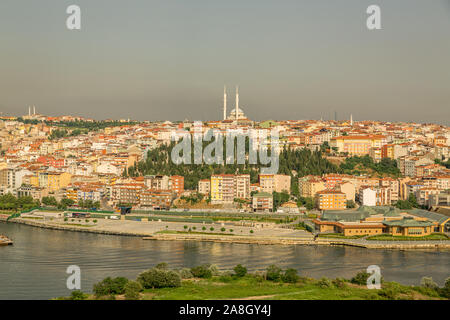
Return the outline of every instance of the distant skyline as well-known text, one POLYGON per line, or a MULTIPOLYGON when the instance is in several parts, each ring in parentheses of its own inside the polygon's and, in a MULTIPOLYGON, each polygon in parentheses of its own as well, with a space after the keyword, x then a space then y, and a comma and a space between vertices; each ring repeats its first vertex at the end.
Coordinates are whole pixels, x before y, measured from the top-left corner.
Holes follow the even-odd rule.
POLYGON ((131 1, 105 0, 43 0, 37 1, 1 0, 0 7, 0 113, 18 116, 28 114, 28 105, 35 105, 38 112, 52 116, 71 115, 97 119, 175 120, 220 120, 223 116, 223 86, 228 86, 228 110, 234 109, 234 86, 239 85, 241 107, 251 120, 317 119, 333 120, 336 111, 339 120, 349 119, 351 113, 355 121, 365 120, 429 122, 450 125, 450 0, 425 1, 421 0, 351 0, 343 1, 321 0, 314 1, 288 0, 224 0, 135 0, 131 1), (82 31, 66 30, 66 8, 72 4, 80 5, 82 12, 82 31), (374 3, 381 7, 382 30, 369 31, 366 27, 366 7, 374 3))

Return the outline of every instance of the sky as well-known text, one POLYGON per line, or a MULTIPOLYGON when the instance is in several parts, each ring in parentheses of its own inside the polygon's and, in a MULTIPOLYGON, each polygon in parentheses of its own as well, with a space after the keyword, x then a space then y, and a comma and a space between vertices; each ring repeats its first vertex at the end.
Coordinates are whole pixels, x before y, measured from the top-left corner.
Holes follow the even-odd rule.
POLYGON ((70 114, 98 119, 127 118, 138 120, 221 120, 223 113, 223 86, 228 86, 228 111, 234 107, 234 87, 239 84, 240 106, 251 120, 316 119, 333 119, 336 111, 338 119, 368 120, 430 122, 449 125, 450 113, 450 0, 313 0, 128 0, 38 0, 1 0, 0 5, 0 111, 5 115, 25 115, 29 105, 35 105, 38 113, 55 116, 70 114), (81 7, 81 30, 67 30, 66 25, 66 8, 73 3, 81 7), (373 3, 381 7, 381 30, 367 30, 367 7, 373 3))

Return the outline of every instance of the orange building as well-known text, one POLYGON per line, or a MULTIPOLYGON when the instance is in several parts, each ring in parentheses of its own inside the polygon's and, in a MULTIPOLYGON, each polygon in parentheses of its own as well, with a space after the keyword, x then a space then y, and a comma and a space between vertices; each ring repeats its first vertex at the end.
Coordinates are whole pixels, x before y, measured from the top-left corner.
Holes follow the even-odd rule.
POLYGON ((324 190, 316 193, 315 197, 317 208, 320 210, 342 210, 346 209, 346 194, 342 192, 333 190, 324 190))

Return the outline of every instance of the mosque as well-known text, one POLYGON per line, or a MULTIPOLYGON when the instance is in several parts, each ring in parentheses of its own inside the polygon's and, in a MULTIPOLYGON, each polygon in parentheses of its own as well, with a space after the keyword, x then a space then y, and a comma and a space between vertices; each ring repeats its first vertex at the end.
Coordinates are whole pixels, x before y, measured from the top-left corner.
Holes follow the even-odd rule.
POLYGON ((228 116, 227 113, 227 94, 226 87, 224 87, 224 96, 223 117, 223 121, 227 121, 228 122, 230 121, 236 124, 251 124, 254 122, 247 118, 244 112, 239 106, 239 88, 237 85, 236 90, 236 97, 235 108, 231 110, 230 114, 228 116))

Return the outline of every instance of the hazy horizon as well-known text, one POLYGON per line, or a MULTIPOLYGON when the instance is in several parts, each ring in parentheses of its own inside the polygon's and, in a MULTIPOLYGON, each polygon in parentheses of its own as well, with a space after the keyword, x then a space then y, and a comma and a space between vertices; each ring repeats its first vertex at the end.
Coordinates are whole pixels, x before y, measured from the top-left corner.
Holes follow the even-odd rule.
POLYGON ((95 1, 43 0, 39 1, 3 0, 0 4, 0 113, 18 116, 27 114, 29 105, 35 105, 38 112, 52 116, 71 115, 97 119, 171 120, 222 120, 223 85, 228 86, 228 112, 234 108, 234 86, 239 85, 241 107, 250 119, 259 121, 271 119, 278 120, 316 119, 333 120, 335 111, 339 119, 369 120, 450 124, 450 0, 423 1, 419 0, 349 0, 341 3, 330 0, 305 1, 295 0, 231 0, 224 2, 211 0, 95 1), (82 12, 82 29, 77 31, 66 30, 66 8, 72 4, 80 5, 82 12), (381 7, 382 30, 369 31, 366 27, 366 7, 374 3, 381 7))

